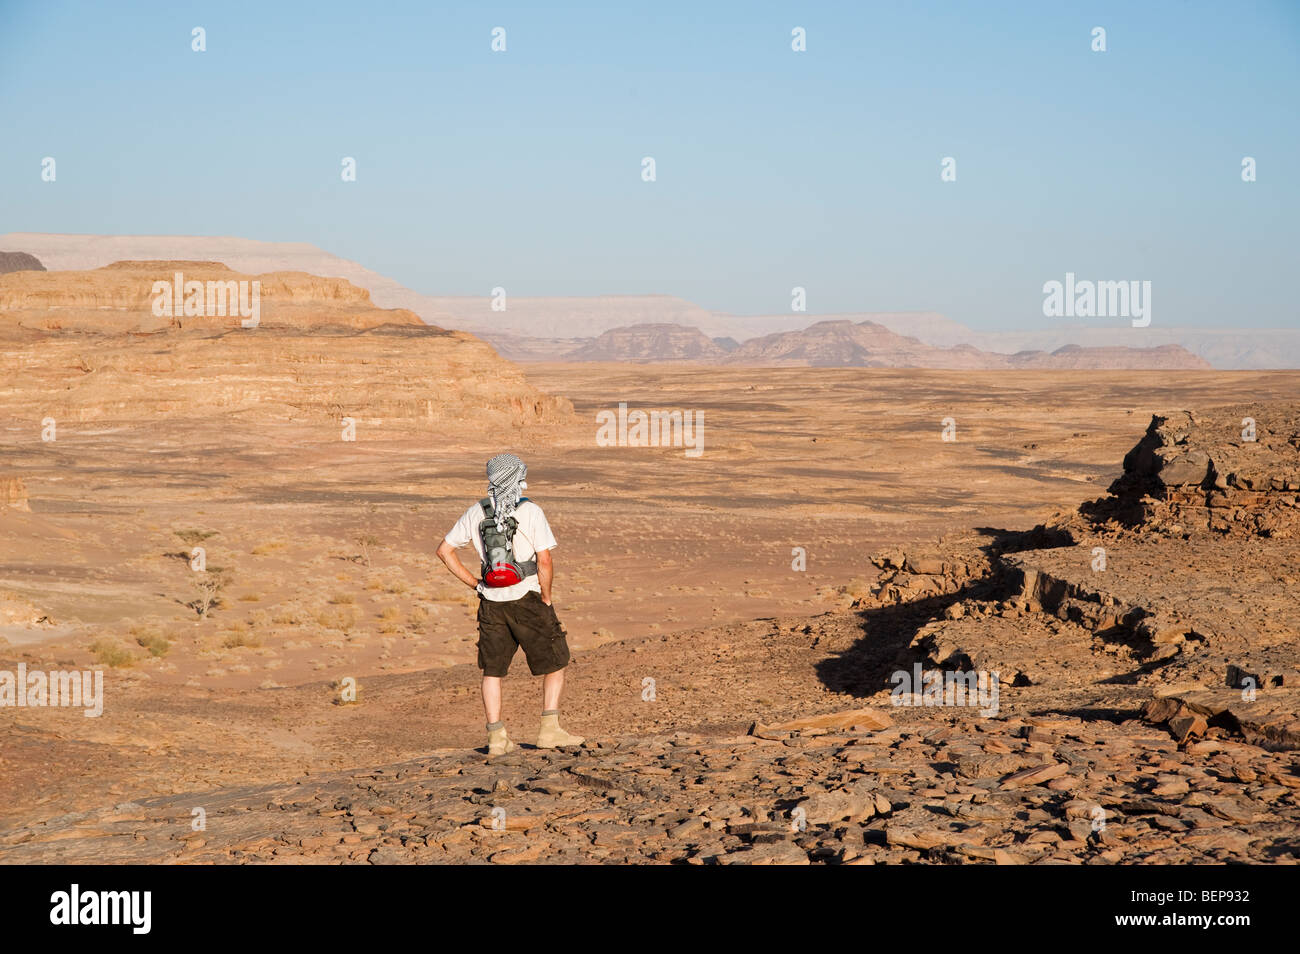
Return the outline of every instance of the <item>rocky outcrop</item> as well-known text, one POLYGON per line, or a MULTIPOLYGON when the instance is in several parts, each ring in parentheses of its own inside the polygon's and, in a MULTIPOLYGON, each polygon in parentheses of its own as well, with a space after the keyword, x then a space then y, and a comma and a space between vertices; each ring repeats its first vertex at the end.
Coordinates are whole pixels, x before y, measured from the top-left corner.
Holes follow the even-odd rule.
POLYGON ((908 606, 920 619, 900 666, 916 659, 936 668, 1000 672, 1004 686, 1045 686, 1062 692, 1114 680, 1148 687, 1158 696, 1180 686, 1180 706, 1152 708, 1153 720, 1169 724, 1180 742, 1202 737, 1213 727, 1273 748, 1300 749, 1300 631, 1294 610, 1300 499, 1300 405, 1252 404, 1155 415, 1144 436, 1124 458, 1124 470, 1106 497, 1055 517, 1028 533, 964 534, 915 552, 881 554, 873 560, 882 572, 872 597, 859 603, 862 609, 908 606))
POLYGON ((1296 405, 1246 404, 1218 408, 1200 414, 1184 411, 1155 415, 1142 440, 1124 457, 1124 474, 1109 487, 1114 501, 1102 501, 1088 510, 1096 517, 1110 516, 1142 525, 1147 532, 1175 534, 1201 530, 1222 534, 1251 534, 1282 539, 1300 534, 1300 408, 1296 405))

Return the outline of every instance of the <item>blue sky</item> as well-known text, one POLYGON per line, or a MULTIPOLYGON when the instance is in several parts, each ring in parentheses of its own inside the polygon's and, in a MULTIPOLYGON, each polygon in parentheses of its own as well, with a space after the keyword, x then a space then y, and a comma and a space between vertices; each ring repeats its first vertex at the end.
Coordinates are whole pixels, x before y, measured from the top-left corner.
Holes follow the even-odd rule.
POLYGON ((221 235, 313 243, 430 294, 559 294, 666 293, 736 314, 788 312, 792 286, 806 287, 809 311, 937 310, 979 329, 1043 327, 1042 283, 1065 277, 1152 281, 1154 325, 1300 326, 1294 283, 1300 249, 1300 3, 1226 3, 666 3, 119 3, 0 0, 0 231, 221 235), (1258 160, 1258 182, 1241 182, 1242 156, 1258 160), (357 182, 340 181, 341 157, 357 158, 357 182), (56 157, 57 182, 40 181, 42 157, 56 157), (655 157, 658 181, 641 181, 641 157, 655 157), (807 52, 790 50, 792 27, 807 29, 807 52), (957 181, 940 181, 940 160, 955 157, 957 181), (207 52, 191 51, 192 27, 206 28, 207 52), (494 26, 506 28, 507 52, 490 51, 494 26), (1106 28, 1107 52, 1090 50, 1093 27, 1106 28))

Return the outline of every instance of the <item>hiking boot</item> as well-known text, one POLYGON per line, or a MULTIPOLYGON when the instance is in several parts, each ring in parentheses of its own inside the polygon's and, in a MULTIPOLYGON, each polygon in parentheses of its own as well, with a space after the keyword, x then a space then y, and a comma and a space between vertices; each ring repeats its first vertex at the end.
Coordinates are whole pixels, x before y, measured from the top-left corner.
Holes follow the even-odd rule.
POLYGON ((503 722, 487 725, 488 731, 488 756, 502 755, 513 751, 515 747, 514 743, 508 738, 506 729, 503 722))
POLYGON ((537 744, 539 748, 554 748, 562 746, 576 746, 583 743, 584 738, 573 735, 560 728, 558 721, 558 711, 543 712, 539 735, 537 744))

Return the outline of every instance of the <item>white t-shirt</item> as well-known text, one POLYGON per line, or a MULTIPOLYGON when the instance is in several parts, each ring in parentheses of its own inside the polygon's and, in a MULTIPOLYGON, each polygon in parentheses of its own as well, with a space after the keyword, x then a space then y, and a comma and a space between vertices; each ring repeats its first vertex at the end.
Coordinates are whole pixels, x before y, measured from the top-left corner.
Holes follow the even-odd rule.
MULTIPOLYGON (((541 508, 531 501, 525 500, 518 505, 513 514, 518 524, 512 547, 517 563, 533 559, 537 552, 555 548, 557 544, 547 520, 541 508)), ((476 501, 460 518, 445 538, 445 542, 456 548, 472 543, 478 555, 480 567, 485 557, 485 548, 478 528, 485 518, 483 508, 476 501)), ((496 601, 511 601, 521 598, 528 592, 542 592, 537 575, 530 575, 518 584, 505 587, 490 587, 480 583, 478 591, 485 599, 496 601)))

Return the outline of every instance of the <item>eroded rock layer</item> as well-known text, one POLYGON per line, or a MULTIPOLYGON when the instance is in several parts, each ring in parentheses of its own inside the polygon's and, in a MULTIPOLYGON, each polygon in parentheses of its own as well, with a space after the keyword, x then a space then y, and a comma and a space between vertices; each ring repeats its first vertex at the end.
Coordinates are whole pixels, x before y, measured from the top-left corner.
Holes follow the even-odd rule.
POLYGON ((476 337, 427 325, 409 310, 375 308, 367 292, 344 280, 297 273, 241 274, 211 262, 123 262, 86 272, 19 272, 0 276, 1 399, 8 413, 35 428, 48 417, 57 425, 174 416, 230 415, 240 419, 285 421, 357 419, 464 427, 511 426, 562 419, 571 413, 570 404, 529 387, 522 374, 476 337), (257 325, 249 328, 253 282, 259 282, 257 325))

